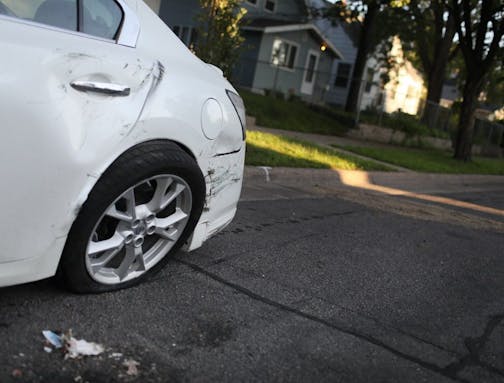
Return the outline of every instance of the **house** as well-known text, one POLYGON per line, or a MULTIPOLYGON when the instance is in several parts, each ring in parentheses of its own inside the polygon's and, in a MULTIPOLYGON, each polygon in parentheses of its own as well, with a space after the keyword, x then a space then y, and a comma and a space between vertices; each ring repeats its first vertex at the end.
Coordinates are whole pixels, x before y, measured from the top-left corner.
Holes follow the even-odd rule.
MULTIPOLYGON (((338 49, 327 39, 316 25, 310 22, 308 7, 305 0, 244 0, 242 6, 248 10, 242 30, 245 39, 244 48, 235 70, 233 81, 237 86, 248 88, 255 91, 275 91, 295 95, 310 101, 323 101, 330 78, 334 60, 345 58, 338 49)), ((197 16, 200 11, 199 0, 149 0, 148 3, 188 47, 197 43, 197 16)))
POLYGON ((425 89, 424 80, 421 74, 405 57, 400 39, 395 37, 392 43, 392 48, 389 54, 393 59, 394 64, 391 69, 383 67, 376 54, 371 57, 367 62, 362 82, 360 110, 373 109, 383 109, 384 112, 391 113, 399 111, 413 115, 417 115, 423 106, 423 101, 425 97, 425 89), (384 84, 383 75, 388 76, 388 81, 384 84))
MULTIPOLYGON (((314 17, 312 21, 322 32, 325 37, 335 46, 336 46, 343 57, 335 60, 330 72, 328 86, 328 90, 325 96, 325 101, 330 104, 340 106, 344 106, 348 97, 353 71, 355 61, 358 49, 358 39, 361 26, 357 23, 352 23, 339 20, 330 20, 320 17, 314 17)), ((315 10, 321 10, 331 6, 332 4, 326 0, 309 0, 309 7, 315 10)))
POLYGON ((237 77, 239 85, 254 90, 271 90, 297 96, 313 102, 320 102, 324 100, 334 60, 344 58, 337 48, 327 39, 316 25, 310 22, 307 3, 303 0, 246 0, 243 5, 248 11, 245 24, 242 28, 246 49, 240 58, 237 68, 237 77))

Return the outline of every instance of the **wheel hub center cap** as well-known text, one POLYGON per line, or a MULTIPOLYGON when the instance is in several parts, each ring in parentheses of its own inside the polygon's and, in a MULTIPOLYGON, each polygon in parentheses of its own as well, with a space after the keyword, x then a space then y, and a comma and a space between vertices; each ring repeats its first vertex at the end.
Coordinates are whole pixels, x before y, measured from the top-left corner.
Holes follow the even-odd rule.
POLYGON ((145 234, 146 230, 146 225, 142 222, 137 226, 132 228, 133 232, 135 236, 140 236, 145 234))

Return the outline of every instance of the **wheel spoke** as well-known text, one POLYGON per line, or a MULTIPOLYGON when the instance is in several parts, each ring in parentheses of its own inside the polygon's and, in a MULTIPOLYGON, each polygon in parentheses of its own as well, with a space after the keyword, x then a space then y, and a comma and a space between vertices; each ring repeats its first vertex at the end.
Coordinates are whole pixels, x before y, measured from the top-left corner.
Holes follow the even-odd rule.
POLYGON ((156 227, 162 229, 166 229, 188 218, 188 215, 179 208, 177 208, 176 212, 173 214, 165 218, 157 218, 156 221, 156 227))
POLYGON ((165 198, 163 202, 160 210, 164 209, 178 197, 186 188, 185 186, 181 184, 177 184, 175 188, 172 192, 165 196, 165 198))
POLYGON ((173 182, 173 178, 160 178, 156 180, 156 188, 153 196, 151 200, 147 205, 150 211, 155 212, 161 211, 164 207, 163 208, 165 197, 166 197, 166 193, 168 189, 173 182))
POLYGON ((122 195, 124 196, 123 197, 126 201, 126 205, 127 205, 126 209, 127 213, 133 220, 137 218, 136 211, 136 200, 134 192, 134 188, 132 188, 122 195))
POLYGON ((92 241, 89 242, 88 251, 88 255, 93 255, 109 250, 114 250, 118 248, 123 246, 124 242, 124 238, 120 234, 116 232, 110 239, 105 240, 96 242, 92 241))
POLYGON ((178 237, 178 229, 168 229, 168 230, 157 227, 155 232, 160 238, 174 242, 178 237))
POLYGON ((121 281, 125 279, 128 274, 132 264, 137 260, 139 261, 141 266, 139 270, 145 269, 143 256, 143 252, 141 247, 137 247, 127 246, 124 259, 119 267, 116 271, 117 275, 121 281))
POLYGON ((95 272, 99 269, 106 266, 124 247, 124 245, 122 245, 118 247, 117 248, 106 251, 104 254, 97 258, 90 261, 91 266, 95 272))
POLYGON ((130 215, 128 213, 117 210, 117 208, 114 203, 106 212, 106 215, 116 219, 121 220, 119 221, 131 222, 134 218, 130 215))

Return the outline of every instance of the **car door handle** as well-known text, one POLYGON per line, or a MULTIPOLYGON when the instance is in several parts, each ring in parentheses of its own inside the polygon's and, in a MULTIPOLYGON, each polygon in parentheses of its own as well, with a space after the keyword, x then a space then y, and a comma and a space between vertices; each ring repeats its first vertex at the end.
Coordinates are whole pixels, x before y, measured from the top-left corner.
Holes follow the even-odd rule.
POLYGON ((93 92, 98 93, 115 96, 128 96, 130 93, 130 89, 129 87, 117 84, 89 81, 81 81, 73 81, 70 85, 75 89, 80 91, 89 92, 93 92))

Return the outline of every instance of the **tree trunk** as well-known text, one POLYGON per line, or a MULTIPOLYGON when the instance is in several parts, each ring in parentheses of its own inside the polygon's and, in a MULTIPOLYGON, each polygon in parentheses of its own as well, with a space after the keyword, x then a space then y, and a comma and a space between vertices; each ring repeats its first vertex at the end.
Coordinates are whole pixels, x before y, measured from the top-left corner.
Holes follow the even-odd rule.
POLYGON ((438 105, 441 99, 444 82, 446 73, 446 69, 450 58, 450 49, 453 44, 453 40, 456 30, 454 18, 450 13, 445 25, 443 20, 443 12, 437 19, 439 33, 442 33, 444 24, 444 35, 437 36, 437 41, 435 47, 434 54, 429 68, 424 68, 427 72, 427 99, 422 119, 422 121, 432 128, 435 128, 439 114, 438 105))
POLYGON ((444 82, 447 63, 447 59, 446 61, 435 60, 431 71, 428 75, 427 99, 425 105, 422 116, 422 122, 429 126, 430 128, 435 129, 439 118, 439 104, 442 94, 442 90, 444 82))
POLYGON ((349 92, 345 107, 345 111, 353 113, 356 112, 359 106, 359 99, 362 79, 368 56, 371 49, 374 37, 374 30, 379 9, 379 5, 375 0, 369 3, 368 8, 362 27, 360 34, 358 51, 354 66, 349 92))
POLYGON ((480 91, 482 80, 481 78, 468 78, 464 87, 463 98, 460 115, 456 140, 454 158, 459 160, 468 161, 471 159, 472 149, 472 145, 474 130, 474 115, 478 96, 480 91))
MULTIPOLYGON (((453 39, 456 33, 456 29, 454 17, 450 14, 446 22, 443 36, 439 35, 436 43, 432 65, 429 72, 428 89, 427 100, 434 103, 439 103, 441 98, 443 85, 447 66, 450 59, 450 49, 453 44, 453 39)), ((441 25, 438 28, 443 31, 442 25, 442 21, 440 20, 441 25)))

